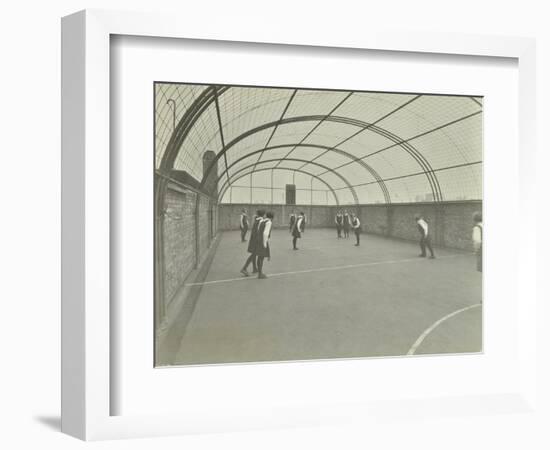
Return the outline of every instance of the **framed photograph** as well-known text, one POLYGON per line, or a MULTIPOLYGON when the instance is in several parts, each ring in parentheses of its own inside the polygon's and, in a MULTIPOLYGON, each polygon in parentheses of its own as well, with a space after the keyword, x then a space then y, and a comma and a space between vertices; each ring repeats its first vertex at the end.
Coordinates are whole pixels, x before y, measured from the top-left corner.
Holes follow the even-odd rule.
POLYGON ((67 433, 86 440, 343 423, 425 417, 536 413, 536 288, 528 262, 535 252, 535 237, 516 231, 534 224, 530 178, 534 172, 534 41, 522 38, 373 31, 334 35, 229 26, 210 28, 162 15, 95 11, 70 15, 62 21, 63 79, 63 248, 62 429, 67 433))

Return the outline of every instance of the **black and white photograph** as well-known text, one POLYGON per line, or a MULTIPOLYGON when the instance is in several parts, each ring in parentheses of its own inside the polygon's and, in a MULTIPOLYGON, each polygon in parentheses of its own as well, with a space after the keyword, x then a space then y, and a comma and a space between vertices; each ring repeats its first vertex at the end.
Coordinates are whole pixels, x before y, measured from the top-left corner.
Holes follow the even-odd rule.
POLYGON ((170 366, 454 354, 482 352, 483 130, 483 96, 315 89, 311 87, 268 87, 155 82, 154 86, 155 256, 155 366, 170 366))
POLYGON ((466 0, 445 6, 434 0, 377 2, 292 0, 264 3, 247 0, 193 2, 25 0, 3 4, 2 36, 3 212, 3 345, 1 449, 82 450, 90 442, 94 449, 171 450, 341 450, 369 448, 376 450, 550 449, 550 328, 549 226, 550 149, 550 32, 546 3, 538 1, 508 2, 466 0))

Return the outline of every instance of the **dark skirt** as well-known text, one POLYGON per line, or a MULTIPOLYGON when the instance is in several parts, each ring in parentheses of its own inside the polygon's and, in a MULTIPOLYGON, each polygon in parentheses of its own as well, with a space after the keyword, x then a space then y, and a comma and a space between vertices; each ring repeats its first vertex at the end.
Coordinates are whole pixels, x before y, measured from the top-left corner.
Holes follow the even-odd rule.
POLYGON ((270 257, 270 251, 269 242, 267 243, 266 247, 263 246, 263 242, 258 242, 257 251, 256 250, 256 255, 262 257, 270 257))
POLYGON ((248 252, 256 255, 257 249, 258 233, 254 226, 251 231, 251 232, 248 243, 248 252))
POLYGON ((259 235, 258 230, 260 225, 259 221, 255 219, 251 228, 248 244, 248 252, 254 254, 256 253, 258 236, 259 235))

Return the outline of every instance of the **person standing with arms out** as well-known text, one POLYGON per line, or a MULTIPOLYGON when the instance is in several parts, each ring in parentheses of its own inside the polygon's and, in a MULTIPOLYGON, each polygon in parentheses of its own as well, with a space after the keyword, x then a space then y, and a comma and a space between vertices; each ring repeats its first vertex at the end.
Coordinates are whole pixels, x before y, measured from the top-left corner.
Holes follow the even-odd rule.
POLYGON ((416 213, 415 220, 417 224, 420 235, 420 243, 421 253, 418 257, 426 257, 426 246, 430 252, 430 260, 435 258, 434 252, 431 245, 431 233, 429 233, 429 228, 428 224, 424 219, 422 215, 416 213))
POLYGON ((351 224, 351 220, 347 210, 345 210, 343 216, 343 226, 344 236, 345 238, 349 238, 349 232, 351 224))
POLYGON ((342 212, 340 211, 338 211, 335 217, 335 220, 337 232, 337 237, 340 238, 342 237, 343 217, 342 212))
POLYGON ((483 236, 482 213, 477 211, 473 216, 473 221, 474 223, 472 235, 473 246, 477 259, 477 271, 482 272, 482 244, 483 236))
POLYGON ((359 219, 356 214, 352 213, 351 225, 354 231, 356 238, 356 242, 355 246, 359 246, 360 244, 361 224, 359 219))
POLYGON ((252 263, 253 269, 253 274, 258 272, 257 266, 258 236, 258 232, 261 221, 264 219, 265 211, 263 210, 257 210, 257 213, 254 219, 254 222, 252 226, 248 247, 248 251, 250 254, 240 272, 245 276, 249 276, 247 269, 250 263, 252 263))
POLYGON ((257 260, 258 268, 258 279, 263 279, 268 278, 263 271, 264 258, 270 259, 270 250, 269 241, 271 233, 272 225, 272 220, 274 216, 272 212, 268 212, 265 219, 262 220, 259 226, 258 233, 258 262, 257 260))
POLYGON ((249 226, 247 213, 246 209, 242 209, 240 216, 240 224, 241 238, 241 242, 246 242, 246 235, 248 231, 249 226))
POLYGON ((293 242, 293 250, 298 250, 297 245, 296 247, 297 241, 297 239, 301 238, 301 234, 303 230, 304 222, 304 216, 302 212, 300 212, 294 224, 294 226, 292 230, 293 242))

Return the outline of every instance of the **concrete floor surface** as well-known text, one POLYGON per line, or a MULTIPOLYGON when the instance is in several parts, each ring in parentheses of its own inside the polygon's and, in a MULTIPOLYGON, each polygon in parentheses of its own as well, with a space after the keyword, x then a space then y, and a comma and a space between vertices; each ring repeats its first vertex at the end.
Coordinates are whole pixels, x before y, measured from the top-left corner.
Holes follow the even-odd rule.
POLYGON ((481 274, 475 271, 474 255, 447 249, 436 249, 437 259, 418 258, 418 244, 362 234, 360 247, 355 247, 353 234, 349 239, 337 239, 335 230, 310 228, 298 242, 299 250, 293 251, 288 230, 275 229, 271 239, 271 261, 266 261, 264 269, 269 278, 261 281, 254 277, 245 278, 239 272, 247 256, 246 243, 240 243, 239 232, 223 232, 205 279, 196 287, 201 289, 192 308, 183 308, 181 313, 188 316, 176 319, 178 343, 165 351, 172 353, 165 360, 175 365, 391 356, 406 355, 416 342, 415 354, 433 354, 482 351, 481 274), (471 306, 470 308, 447 318, 431 330, 433 325, 450 314, 471 306), (417 342, 425 331, 429 333, 417 342))

